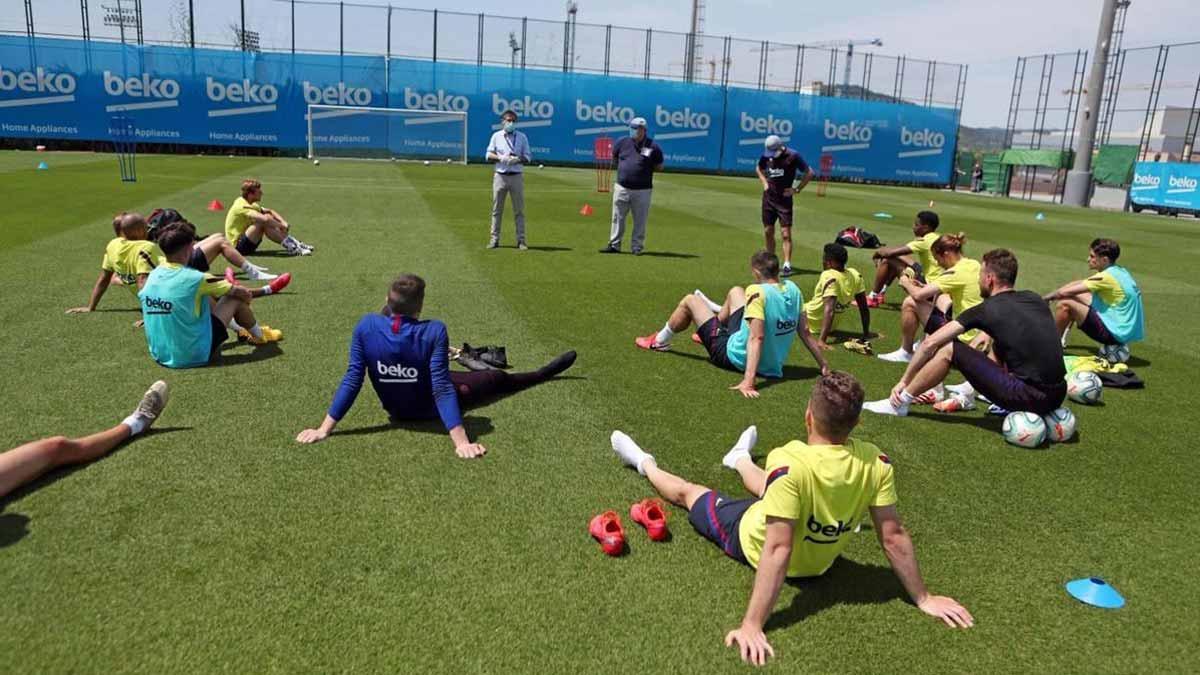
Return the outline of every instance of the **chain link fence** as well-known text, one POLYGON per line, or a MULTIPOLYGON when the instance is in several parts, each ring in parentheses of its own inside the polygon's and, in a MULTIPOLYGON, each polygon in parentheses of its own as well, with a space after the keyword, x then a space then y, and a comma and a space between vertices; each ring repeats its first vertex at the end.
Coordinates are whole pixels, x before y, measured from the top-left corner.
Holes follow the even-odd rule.
POLYGON ((968 68, 962 65, 885 55, 861 49, 799 45, 719 36, 549 20, 316 0, 6 0, 6 7, 24 3, 25 12, 9 11, 0 16, 0 33, 151 44, 263 51, 368 55, 630 76, 836 96, 962 109, 968 68))

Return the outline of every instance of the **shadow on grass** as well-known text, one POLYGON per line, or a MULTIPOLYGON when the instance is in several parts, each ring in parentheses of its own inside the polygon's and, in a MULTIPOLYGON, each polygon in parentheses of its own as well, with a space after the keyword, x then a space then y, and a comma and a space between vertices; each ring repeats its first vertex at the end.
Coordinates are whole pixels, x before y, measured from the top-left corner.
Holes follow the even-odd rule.
MULTIPOLYGON (((756 389, 762 390, 792 380, 814 379, 820 375, 820 369, 813 367, 790 365, 784 365, 783 370, 783 376, 779 378, 760 378, 756 385, 756 389)), ((672 349, 663 353, 688 359, 700 361, 712 364, 708 356, 688 352, 676 351, 672 349)), ((742 375, 740 371, 724 368, 719 369, 735 375, 742 375)))
POLYGON ((570 247, 560 246, 528 246, 528 250, 532 251, 547 252, 567 252, 575 250, 570 247))
POLYGON ((269 250, 258 250, 246 258, 258 257, 279 258, 295 258, 302 257, 293 255, 282 249, 271 249, 269 250))
MULTIPOLYGON (((54 469, 18 487, 8 494, 0 498, 0 512, 9 504, 92 465, 105 460, 122 451, 138 439, 134 438, 121 444, 105 455, 89 462, 65 466, 54 469)), ((16 543, 28 533, 29 517, 18 514, 0 514, 0 548, 16 543)), ((157 427, 145 431, 140 437, 147 437, 159 434, 191 430, 193 427, 157 427)))
MULTIPOLYGON (((1070 345, 1064 349, 1064 354, 1069 356, 1088 357, 1098 357, 1098 346, 1070 345)), ((1146 366, 1147 367, 1151 365, 1150 361, 1131 354, 1126 364, 1131 368, 1146 366)))
POLYGON ((907 601, 908 597, 890 568, 877 565, 859 563, 843 558, 838 558, 830 569, 822 577, 803 579, 789 579, 786 583, 800 591, 794 598, 790 606, 773 614, 764 628, 768 631, 787 628, 832 607, 843 605, 883 604, 898 599, 907 601))
MULTIPOLYGON (((334 431, 330 436, 351 436, 376 434, 399 429, 419 433, 424 433, 440 435, 448 435, 445 427, 437 420, 398 420, 393 422, 345 430, 339 429, 334 431)), ((494 427, 490 418, 481 416, 465 415, 463 419, 463 425, 469 437, 473 439, 477 439, 487 435, 493 431, 494 427)))
POLYGON ((227 342, 221 346, 221 356, 209 365, 212 367, 227 367, 267 360, 282 355, 283 351, 276 342, 252 348, 252 351, 233 354, 226 353, 231 349, 244 344, 239 342, 227 342))
POLYGON ((686 253, 663 251, 643 251, 639 256, 646 257, 668 258, 685 259, 695 259, 700 257, 699 255, 686 253))
POLYGON ((1004 417, 994 415, 974 416, 958 414, 914 411, 910 410, 908 417, 928 420, 941 423, 968 425, 996 433, 1000 432, 1004 417))
POLYGON ((93 310, 93 313, 141 313, 141 308, 113 308, 97 309, 93 310))

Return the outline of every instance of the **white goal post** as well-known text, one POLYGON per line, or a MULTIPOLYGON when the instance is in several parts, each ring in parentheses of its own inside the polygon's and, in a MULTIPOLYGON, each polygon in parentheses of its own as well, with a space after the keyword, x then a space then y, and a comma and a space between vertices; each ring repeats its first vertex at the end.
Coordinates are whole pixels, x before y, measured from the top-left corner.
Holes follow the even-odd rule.
POLYGON ((467 163, 467 112, 371 107, 308 105, 306 117, 307 127, 308 153, 309 159, 349 159, 390 161, 415 160, 467 163))

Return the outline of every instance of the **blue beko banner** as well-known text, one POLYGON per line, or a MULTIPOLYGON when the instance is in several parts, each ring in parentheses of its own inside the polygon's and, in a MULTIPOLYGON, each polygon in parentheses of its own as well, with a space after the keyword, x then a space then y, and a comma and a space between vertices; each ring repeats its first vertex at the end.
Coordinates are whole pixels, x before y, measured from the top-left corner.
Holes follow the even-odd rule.
POLYGON ((667 167, 707 171, 752 172, 767 134, 781 135, 817 169, 822 154, 834 157, 834 177, 939 184, 949 183, 959 114, 955 110, 622 77, 362 56, 262 53, 133 45, 38 38, 32 48, 26 37, 0 36, 0 136, 107 141, 109 120, 118 114, 132 118, 140 141, 301 149, 308 145, 307 105, 404 108, 430 112, 393 117, 320 110, 311 122, 317 147, 343 149, 350 155, 458 157, 464 143, 457 118, 438 113, 467 112, 466 156, 479 161, 504 109, 517 111, 536 159, 552 162, 591 163, 597 137, 625 135, 630 119, 643 116, 663 149, 667 167))
POLYGON ((1136 162, 1133 181, 1130 190, 1130 198, 1133 203, 1146 206, 1157 206, 1188 209, 1200 211, 1200 164, 1175 163, 1171 162, 1136 162))

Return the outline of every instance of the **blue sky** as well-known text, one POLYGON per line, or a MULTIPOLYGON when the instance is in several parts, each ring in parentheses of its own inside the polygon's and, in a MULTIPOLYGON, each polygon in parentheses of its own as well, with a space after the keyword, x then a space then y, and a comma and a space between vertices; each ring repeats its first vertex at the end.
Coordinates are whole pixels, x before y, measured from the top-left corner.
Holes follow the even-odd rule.
MULTIPOLYGON (((880 38, 885 42, 879 53, 970 65, 963 121, 973 126, 1005 125, 1014 65, 1016 56, 1093 48, 1102 0, 1006 0, 1002 2, 975 2, 960 0, 860 0, 856 2, 813 3, 794 0, 709 0, 707 12, 706 33, 785 43, 805 43, 852 38, 880 38)), ((1126 47, 1200 40, 1200 0, 1133 0, 1126 29, 1126 47)), ((687 31, 690 19, 690 0, 621 1, 578 0, 580 22, 631 26, 666 31, 687 31)), ((565 16, 565 2, 454 0, 398 0, 396 6, 560 20, 565 16)), ((1189 103, 1200 65, 1200 47, 1173 51, 1167 79, 1175 85, 1164 96, 1163 103, 1189 103)), ((308 20, 299 23, 297 44, 319 44, 336 50, 336 8, 306 7, 308 20)), ((35 16, 43 30, 70 32, 78 29, 78 0, 34 0, 35 16)), ((213 39, 227 32, 223 17, 236 19, 240 0, 197 0, 197 32, 213 39)), ((286 30, 287 7, 274 0, 247 0, 249 22, 257 31, 286 30)), ((1154 55, 1148 53, 1127 68, 1128 103, 1134 103, 1139 82, 1150 80, 1154 55)), ((166 26, 170 6, 187 0, 143 0, 147 31, 166 26)), ((0 30, 24 30, 20 0, 1 0, 0 30)), ((358 11, 356 24, 375 31, 374 12, 347 9, 347 14, 358 11)), ((472 45, 448 45, 441 49, 474 49, 472 45)), ((116 0, 91 0, 90 5, 115 4, 116 0)), ((754 68, 747 53, 740 59, 746 68, 754 68)), ((104 30, 98 18, 92 18, 93 31, 104 30)), ((386 4, 381 0, 353 0, 362 4, 386 4)), ((555 48, 549 38, 544 49, 549 53, 555 48)), ((876 84, 887 79, 876 73, 876 84)), ((346 39, 356 41, 353 29, 346 39)))

